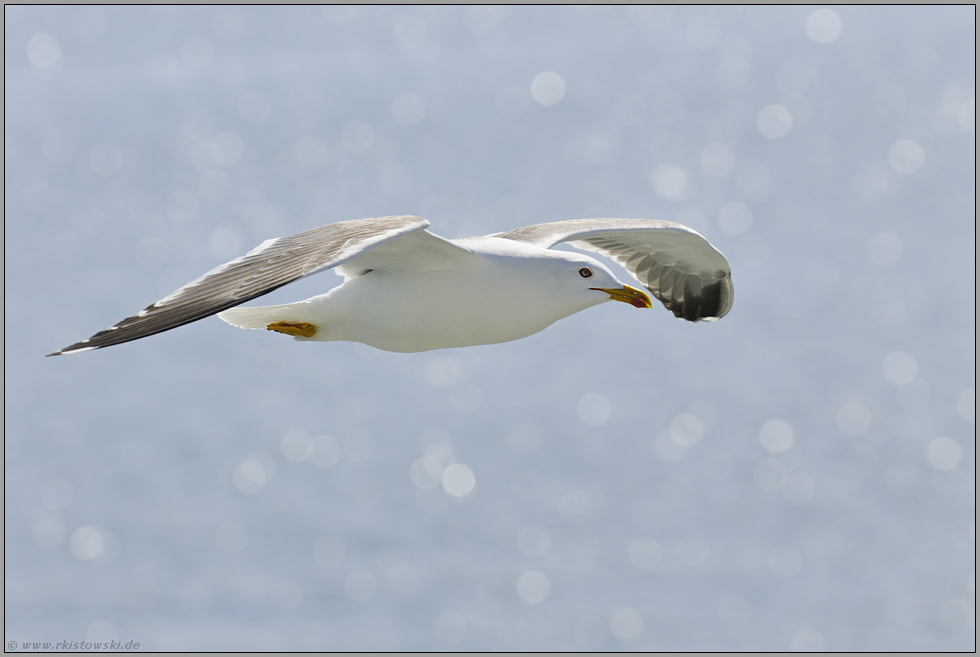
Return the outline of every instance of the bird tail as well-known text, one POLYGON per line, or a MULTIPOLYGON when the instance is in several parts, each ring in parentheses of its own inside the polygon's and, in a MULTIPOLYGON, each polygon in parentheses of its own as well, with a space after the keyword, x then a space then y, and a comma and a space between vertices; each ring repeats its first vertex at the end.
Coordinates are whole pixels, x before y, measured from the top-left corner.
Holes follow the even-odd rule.
POLYGON ((306 303, 244 308, 240 307, 232 308, 217 314, 224 321, 234 326, 245 329, 267 329, 272 325, 286 323, 315 325, 315 321, 306 303))

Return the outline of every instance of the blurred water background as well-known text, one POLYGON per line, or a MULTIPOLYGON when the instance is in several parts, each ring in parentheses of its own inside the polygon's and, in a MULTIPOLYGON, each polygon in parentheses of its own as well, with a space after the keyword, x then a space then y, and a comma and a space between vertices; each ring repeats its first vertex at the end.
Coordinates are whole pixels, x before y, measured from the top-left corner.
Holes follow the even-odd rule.
MULTIPOLYGON (((151 650, 973 650, 975 625, 975 7, 425 7, 6 7, 5 12, 5 639, 19 642, 135 640, 151 650), (613 303, 581 313, 519 343, 406 355, 344 343, 297 344, 277 334, 236 330, 215 318, 112 349, 44 360, 40 356, 103 329, 265 239, 337 221, 390 214, 420 214, 445 238, 487 234, 537 222, 592 217, 675 219, 703 233, 731 259, 735 307, 720 323, 695 325, 613 303)), ((304 299, 341 282, 329 272, 278 291, 260 304, 304 299)))

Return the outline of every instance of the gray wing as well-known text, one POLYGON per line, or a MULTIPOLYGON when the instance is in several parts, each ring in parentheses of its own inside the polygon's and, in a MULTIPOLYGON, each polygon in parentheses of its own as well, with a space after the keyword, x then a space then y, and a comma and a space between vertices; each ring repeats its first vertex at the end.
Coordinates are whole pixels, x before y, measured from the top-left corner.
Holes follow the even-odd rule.
POLYGON ((559 242, 566 242, 575 247, 607 256, 622 266, 641 283, 677 317, 692 321, 712 321, 724 316, 732 306, 734 292, 729 264, 723 255, 698 233, 682 225, 673 222, 637 219, 584 219, 532 225, 492 236, 525 242, 548 249, 559 242))
POLYGON ((291 236, 267 240, 247 254, 216 268, 134 315, 87 339, 47 355, 51 356, 110 346, 149 336, 199 320, 268 293, 295 280, 352 261, 347 276, 353 276, 391 261, 395 269, 404 267, 413 257, 405 254, 418 251, 420 246, 429 251, 465 252, 447 241, 424 231, 429 221, 415 216, 391 216, 349 221, 326 225, 291 236), (398 249, 382 246, 400 236, 414 236, 404 248, 398 249), (369 257, 376 251, 387 251, 387 258, 369 257))

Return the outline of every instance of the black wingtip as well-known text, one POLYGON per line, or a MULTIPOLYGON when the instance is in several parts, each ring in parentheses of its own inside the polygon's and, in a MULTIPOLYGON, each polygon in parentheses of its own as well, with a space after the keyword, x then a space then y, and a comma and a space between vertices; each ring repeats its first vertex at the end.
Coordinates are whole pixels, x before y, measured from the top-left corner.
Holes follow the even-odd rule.
POLYGON ((77 353, 97 349, 97 346, 88 346, 86 343, 90 341, 86 340, 45 355, 44 358, 55 356, 77 353))
POLYGON ((726 315, 730 309, 732 304, 733 290, 728 278, 702 287, 691 281, 686 285, 681 302, 667 296, 660 299, 664 306, 673 313, 676 318, 692 322, 713 322, 726 315))

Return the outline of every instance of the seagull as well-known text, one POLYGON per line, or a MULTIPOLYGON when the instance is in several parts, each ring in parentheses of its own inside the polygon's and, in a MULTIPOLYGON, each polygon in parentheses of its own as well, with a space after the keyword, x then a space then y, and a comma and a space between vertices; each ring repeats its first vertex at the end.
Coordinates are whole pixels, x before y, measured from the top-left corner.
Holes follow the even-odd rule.
POLYGON ((533 335, 563 318, 608 301, 620 301, 638 308, 653 308, 646 292, 621 282, 604 264, 585 254, 550 249, 560 243, 606 256, 620 265, 677 317, 693 322, 718 320, 731 310, 733 295, 730 267, 724 256, 695 230, 673 222, 643 219, 586 219, 537 224, 481 237, 445 239, 428 231, 429 221, 415 216, 386 216, 333 223, 290 236, 267 240, 247 254, 219 266, 150 306, 89 338, 47 355, 52 356, 108 347, 153 335, 214 315, 237 328, 271 330, 301 341, 353 341, 391 352, 414 352, 506 342, 533 335), (333 268, 345 281, 324 294, 295 303, 261 307, 236 307, 288 283, 333 268))

